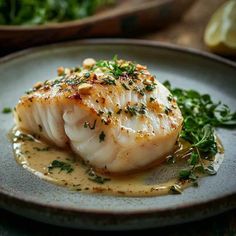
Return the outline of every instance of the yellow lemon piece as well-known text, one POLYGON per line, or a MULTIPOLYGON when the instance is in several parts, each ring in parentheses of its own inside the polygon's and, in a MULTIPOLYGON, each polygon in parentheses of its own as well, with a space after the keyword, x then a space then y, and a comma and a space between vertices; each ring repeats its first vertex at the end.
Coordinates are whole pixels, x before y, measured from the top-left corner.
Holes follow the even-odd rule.
POLYGON ((236 55, 236 0, 229 0, 224 4, 214 13, 209 22, 207 26, 205 31, 204 38, 205 43, 209 48, 213 52, 225 55, 236 55))

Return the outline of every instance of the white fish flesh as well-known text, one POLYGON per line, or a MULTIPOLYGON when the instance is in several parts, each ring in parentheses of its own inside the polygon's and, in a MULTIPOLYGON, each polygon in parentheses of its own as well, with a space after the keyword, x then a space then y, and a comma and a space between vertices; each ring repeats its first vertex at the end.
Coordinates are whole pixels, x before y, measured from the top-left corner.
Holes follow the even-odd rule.
POLYGON ((16 126, 27 133, 35 135, 48 142, 61 148, 69 147, 84 160, 97 169, 113 173, 121 173, 140 169, 150 165, 155 162, 161 162, 173 149, 182 127, 183 118, 175 100, 167 89, 151 75, 145 66, 131 62, 114 58, 113 60, 97 62, 93 59, 85 59, 82 67, 70 68, 58 68, 58 75, 56 79, 38 83, 26 94, 22 96, 14 111, 16 126))

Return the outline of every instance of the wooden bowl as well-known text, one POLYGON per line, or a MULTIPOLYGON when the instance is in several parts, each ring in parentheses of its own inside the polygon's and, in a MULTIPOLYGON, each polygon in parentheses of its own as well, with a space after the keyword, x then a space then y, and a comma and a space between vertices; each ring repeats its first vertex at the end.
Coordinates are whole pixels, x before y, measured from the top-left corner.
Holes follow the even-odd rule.
POLYGON ((122 0, 114 7, 100 12, 92 16, 79 20, 60 23, 49 23, 44 25, 28 26, 12 26, 0 25, 0 54, 4 54, 13 51, 33 46, 80 38, 97 37, 113 37, 117 36, 128 37, 138 33, 142 33, 165 26, 170 23, 175 22, 192 4, 195 0, 147 0, 143 1, 139 0, 132 0, 126 1, 122 0))

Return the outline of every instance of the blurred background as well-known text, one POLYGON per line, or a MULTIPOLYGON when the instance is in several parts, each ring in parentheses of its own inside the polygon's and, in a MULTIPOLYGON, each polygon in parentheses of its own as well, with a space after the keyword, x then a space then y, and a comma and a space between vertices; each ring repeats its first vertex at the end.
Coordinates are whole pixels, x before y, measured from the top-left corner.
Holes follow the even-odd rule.
POLYGON ((0 54, 3 55, 21 49, 41 45, 77 39, 114 37, 125 38, 134 38, 152 40, 175 44, 187 47, 195 48, 206 51, 211 51, 229 57, 234 57, 236 50, 236 0, 160 0, 0 0, 0 54))
MULTIPOLYGON (((192 48, 220 55, 232 61, 236 61, 236 0, 138 0, 34 0, 0 0, 0 57, 13 52, 35 46, 80 39, 103 38, 130 38, 150 40, 177 45, 187 48, 192 48)), ((236 235, 236 209, 221 215, 196 222, 181 225, 149 230, 147 232, 164 235, 236 235)), ((64 235, 68 233, 75 234, 81 232, 77 230, 69 230, 32 221, 0 209, 0 235, 64 235), (21 227, 28 224, 28 227, 21 227)), ((84 230, 80 233, 90 234, 84 230)))

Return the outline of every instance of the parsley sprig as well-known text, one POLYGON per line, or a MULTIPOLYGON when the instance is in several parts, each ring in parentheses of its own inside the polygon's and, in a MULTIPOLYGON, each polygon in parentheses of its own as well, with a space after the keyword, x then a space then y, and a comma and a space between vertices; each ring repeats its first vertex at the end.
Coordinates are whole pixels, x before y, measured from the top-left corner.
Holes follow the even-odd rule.
POLYGON ((4 107, 2 110, 3 115, 4 114, 7 114, 12 112, 12 109, 9 107, 4 107))
POLYGON ((131 62, 121 63, 119 59, 118 61, 117 55, 115 55, 112 60, 101 60, 96 63, 96 67, 102 67, 107 69, 116 79, 120 77, 121 76, 123 76, 128 75, 126 76, 134 75, 135 69, 136 69, 136 65, 131 62))
POLYGON ((210 95, 206 94, 201 94, 194 90, 188 90, 177 88, 172 88, 169 81, 165 81, 163 84, 170 90, 172 94, 176 99, 183 116, 184 117, 183 128, 179 136, 191 144, 191 152, 187 153, 188 159, 189 168, 180 171, 179 176, 179 180, 196 180, 196 172, 202 172, 211 175, 216 174, 215 170, 210 166, 205 166, 202 160, 205 159, 211 160, 211 159, 218 151, 217 147, 217 143, 215 133, 215 128, 220 127, 229 127, 236 126, 236 112, 231 112, 229 107, 221 102, 215 103, 211 99, 210 95))
POLYGON ((57 160, 53 160, 53 161, 48 167, 48 171, 51 172, 52 172, 53 169, 59 169, 59 174, 61 171, 65 171, 67 173, 71 173, 74 169, 70 163, 68 163, 61 161, 57 160))

